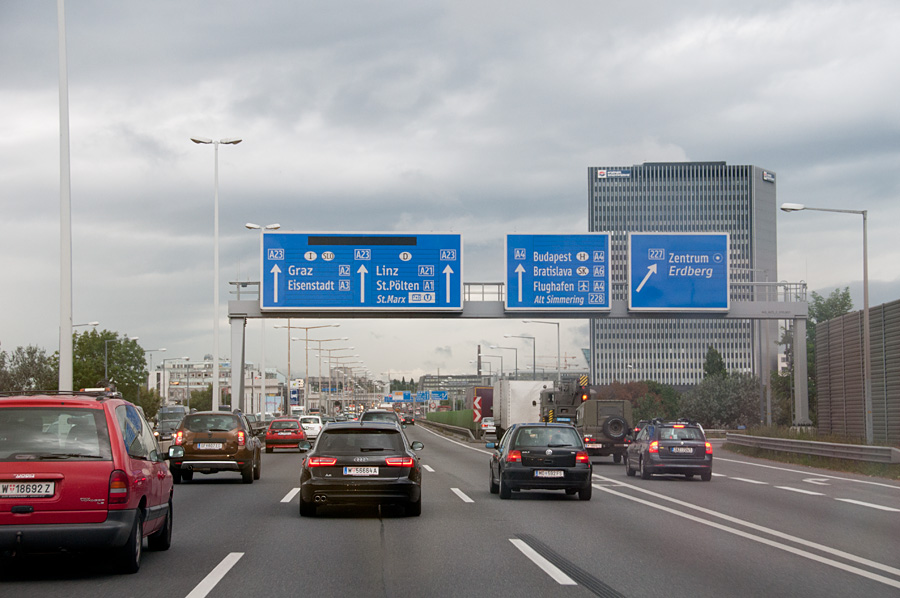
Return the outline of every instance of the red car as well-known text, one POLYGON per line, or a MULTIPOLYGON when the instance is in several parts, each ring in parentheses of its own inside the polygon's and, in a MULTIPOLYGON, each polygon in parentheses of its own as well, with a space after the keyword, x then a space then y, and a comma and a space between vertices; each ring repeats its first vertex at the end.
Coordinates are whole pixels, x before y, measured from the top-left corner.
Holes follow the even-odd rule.
POLYGON ((83 391, 72 393, 0 396, 0 552, 101 552, 120 572, 133 573, 139 570, 144 537, 150 550, 167 550, 171 545, 173 479, 150 426, 139 409, 116 393, 83 391))
POLYGON ((293 447, 304 451, 309 449, 306 435, 297 419, 276 419, 271 421, 267 429, 265 441, 265 449, 267 453, 272 453, 275 447, 293 447))

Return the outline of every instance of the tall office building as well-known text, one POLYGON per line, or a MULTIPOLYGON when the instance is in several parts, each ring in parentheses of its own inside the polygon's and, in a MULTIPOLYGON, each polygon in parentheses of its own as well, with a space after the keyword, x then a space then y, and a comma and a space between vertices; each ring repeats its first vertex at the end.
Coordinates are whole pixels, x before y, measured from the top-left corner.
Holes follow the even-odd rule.
MULTIPOLYGON (((629 232, 730 233, 730 267, 731 301, 762 300, 768 286, 760 283, 777 281, 776 225, 776 186, 774 173, 751 165, 728 165, 723 162, 690 162, 682 163, 648 163, 626 167, 589 167, 589 231, 610 233, 611 300, 627 301, 627 236, 629 232)), ((678 387, 692 386, 702 380, 705 357, 710 345, 721 353, 728 371, 753 373, 764 380, 777 365, 778 324, 773 321, 756 322, 692 314, 666 314, 624 318, 594 318, 591 322, 591 376, 595 384, 641 380, 653 380, 678 387)))

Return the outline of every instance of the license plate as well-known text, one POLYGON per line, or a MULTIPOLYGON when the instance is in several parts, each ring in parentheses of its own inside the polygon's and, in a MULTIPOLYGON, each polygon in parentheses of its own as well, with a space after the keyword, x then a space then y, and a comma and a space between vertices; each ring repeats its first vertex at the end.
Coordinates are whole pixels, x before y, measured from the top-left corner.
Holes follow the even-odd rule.
POLYGON ((588 448, 603 448, 603 445, 599 444, 586 444, 585 447, 588 448))
POLYGON ((691 447, 672 447, 671 450, 672 453, 693 453, 693 448, 691 447))
POLYGON ((198 443, 196 447, 200 450, 221 450, 224 444, 220 443, 198 443))
POLYGON ((535 477, 548 478, 561 478, 565 476, 564 471, 558 470, 535 470, 535 477))
POLYGON ((278 435, 281 436, 289 436, 293 434, 290 432, 279 432, 278 435))
POLYGON ((4 482, 0 484, 0 497, 49 497, 54 495, 55 489, 55 482, 18 482, 8 483, 4 482))
POLYGON ((377 476, 379 473, 379 467, 344 467, 343 470, 344 475, 355 476, 377 476))

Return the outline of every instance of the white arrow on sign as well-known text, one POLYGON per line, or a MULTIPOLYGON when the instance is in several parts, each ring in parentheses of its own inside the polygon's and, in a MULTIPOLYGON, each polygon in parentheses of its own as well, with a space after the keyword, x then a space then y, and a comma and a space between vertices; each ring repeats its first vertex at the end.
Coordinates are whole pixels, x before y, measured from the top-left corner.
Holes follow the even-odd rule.
POLYGON ((360 282, 361 294, 360 303, 365 303, 365 276, 368 272, 363 263, 357 271, 360 275, 361 283, 360 282))
POLYGON ((524 267, 520 263, 515 270, 518 275, 518 301, 520 304, 523 300, 522 280, 522 276, 525 271, 524 267))
POLYGON ((274 285, 273 293, 274 299, 274 303, 277 304, 278 302, 278 275, 282 272, 276 263, 270 271, 273 275, 274 285))
POLYGON ((450 284, 451 274, 454 272, 449 263, 442 272, 446 275, 446 302, 449 306, 451 299, 451 289, 450 284))
POLYGON ((657 274, 657 264, 654 264, 648 267, 648 272, 643 279, 634 292, 639 293, 644 285, 652 274, 657 274))

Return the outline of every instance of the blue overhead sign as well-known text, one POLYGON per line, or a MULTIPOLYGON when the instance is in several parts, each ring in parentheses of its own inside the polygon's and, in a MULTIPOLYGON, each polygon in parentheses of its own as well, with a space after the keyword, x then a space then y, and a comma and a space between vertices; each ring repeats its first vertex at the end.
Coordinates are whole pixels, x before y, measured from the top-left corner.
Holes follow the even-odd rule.
POLYGON ((261 310, 449 311, 462 309, 462 242, 460 234, 318 233, 269 232, 262 235, 262 267, 260 299, 261 310))
POLYGON ((588 233, 584 234, 508 234, 506 240, 506 310, 516 310, 597 311, 610 309, 609 235, 605 233, 588 233))
POLYGON ((628 239, 629 271, 629 309, 637 311, 726 311, 730 308, 729 269, 729 235, 725 233, 630 233, 628 239))

